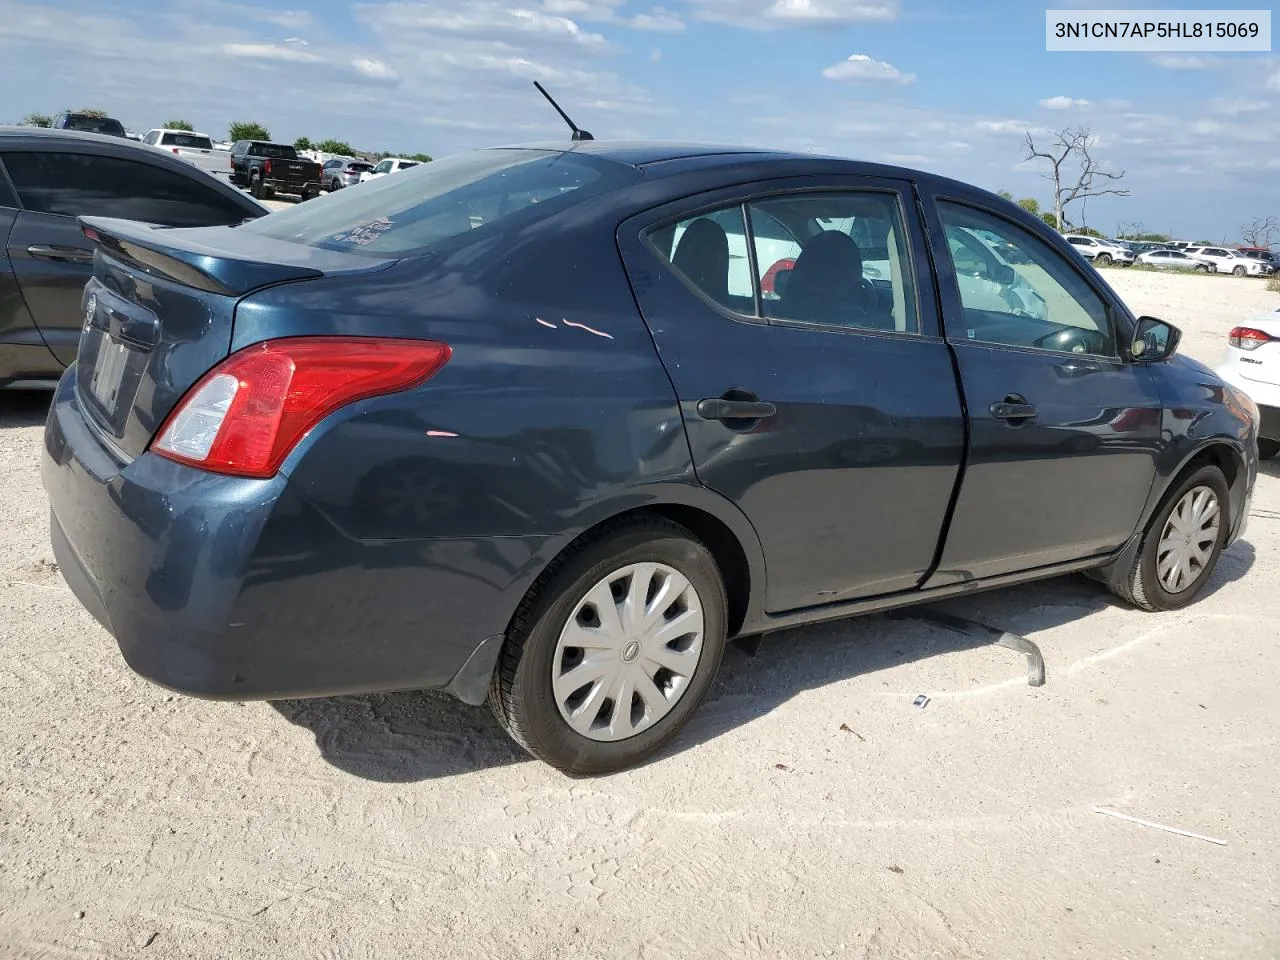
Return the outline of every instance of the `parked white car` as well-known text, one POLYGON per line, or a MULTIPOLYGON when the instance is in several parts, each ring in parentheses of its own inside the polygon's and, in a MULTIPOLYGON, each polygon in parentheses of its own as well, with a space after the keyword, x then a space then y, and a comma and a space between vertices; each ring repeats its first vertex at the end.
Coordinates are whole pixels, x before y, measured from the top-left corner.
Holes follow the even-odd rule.
POLYGON ((1271 271, 1264 266, 1264 261, 1258 260, 1224 247, 1204 246, 1200 247, 1190 247, 1185 251, 1188 255, 1201 259, 1210 264, 1218 273, 1229 273, 1239 276, 1258 276, 1269 275, 1271 271))
POLYGON ((1209 262, 1189 255, 1179 250, 1150 250, 1138 255, 1136 259, 1136 263, 1163 269, 1173 269, 1192 270, 1205 273, 1210 272, 1213 268, 1209 262))
POLYGON ((151 130, 143 137, 142 142, 174 154, 211 174, 222 174, 229 175, 229 163, 226 155, 216 150, 212 141, 207 135, 198 132, 161 128, 151 130))
POLYGON ((1083 235, 1065 235, 1064 239, 1084 257, 1094 263, 1095 266, 1105 266, 1114 263, 1131 266, 1135 259, 1134 253, 1130 250, 1116 245, 1107 240, 1083 235))
POLYGON ((401 158, 383 158, 372 170, 362 173, 360 177, 360 182, 374 179, 419 165, 419 161, 401 158))
POLYGON ((1228 336, 1228 345, 1224 359, 1216 371, 1221 378, 1246 393, 1258 407, 1261 415, 1258 446, 1260 459, 1270 459, 1280 453, 1280 309, 1274 312, 1259 315, 1232 329, 1228 336))

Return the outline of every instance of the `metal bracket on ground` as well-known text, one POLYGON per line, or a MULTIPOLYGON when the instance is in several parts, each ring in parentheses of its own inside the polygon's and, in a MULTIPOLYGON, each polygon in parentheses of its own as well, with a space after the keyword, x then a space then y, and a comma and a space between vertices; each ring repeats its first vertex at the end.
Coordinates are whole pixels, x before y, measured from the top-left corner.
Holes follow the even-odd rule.
POLYGON ((1028 685, 1035 687, 1044 686, 1046 678, 1045 664, 1038 646, 1027 638, 980 623, 932 609, 927 611, 898 611, 888 615, 893 619, 914 619, 933 624, 960 634, 1005 647, 1025 654, 1027 659, 1028 685))

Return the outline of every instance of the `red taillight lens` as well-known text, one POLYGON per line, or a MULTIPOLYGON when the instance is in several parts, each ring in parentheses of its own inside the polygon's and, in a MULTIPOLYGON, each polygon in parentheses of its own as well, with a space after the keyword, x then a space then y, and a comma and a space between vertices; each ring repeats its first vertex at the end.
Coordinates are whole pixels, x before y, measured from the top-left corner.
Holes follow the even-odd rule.
POLYGON ((163 457, 214 472, 261 479, 274 475, 291 450, 316 424, 339 408, 359 400, 409 389, 429 379, 448 361, 452 350, 447 344, 431 341, 341 337, 302 337, 268 341, 238 351, 207 373, 187 394, 165 422, 151 448, 163 457))
POLYGON ((1229 333, 1229 344, 1234 347, 1248 351, 1254 350, 1273 339, 1267 332, 1258 329, 1240 326, 1233 328, 1229 333))
POLYGON ((172 152, 176 155, 180 155, 180 149, 176 147, 174 147, 173 149, 172 147, 172 152))
POLYGON ((272 169, 272 162, 270 159, 266 159, 263 166, 265 176, 270 176, 272 169))

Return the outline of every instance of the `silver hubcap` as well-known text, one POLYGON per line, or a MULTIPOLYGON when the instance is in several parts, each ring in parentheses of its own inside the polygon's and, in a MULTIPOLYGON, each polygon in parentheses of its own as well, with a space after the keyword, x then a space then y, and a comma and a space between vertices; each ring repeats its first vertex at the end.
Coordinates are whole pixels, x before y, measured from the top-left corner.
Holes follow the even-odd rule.
POLYGON ((1178 502, 1168 520, 1160 539, 1157 556, 1157 574, 1163 588, 1170 593, 1179 593, 1196 583, 1206 569, 1218 540, 1220 521, 1220 510, 1217 496, 1209 487, 1199 486, 1187 492, 1178 502))
POLYGON ((577 733, 597 741, 619 741, 635 735, 659 722, 685 694, 697 668, 703 647, 704 629, 703 611, 698 593, 681 573, 663 563, 643 563, 626 566, 602 579, 577 604, 560 635, 552 663, 552 689, 561 716, 577 733))

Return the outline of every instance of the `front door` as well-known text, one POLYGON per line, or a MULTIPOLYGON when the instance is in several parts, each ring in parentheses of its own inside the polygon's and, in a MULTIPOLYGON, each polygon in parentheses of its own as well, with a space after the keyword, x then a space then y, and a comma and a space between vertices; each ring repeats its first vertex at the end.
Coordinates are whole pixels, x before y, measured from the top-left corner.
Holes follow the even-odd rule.
POLYGON ((915 588, 932 567, 962 458, 964 431, 959 394, 948 349, 940 336, 934 292, 910 186, 899 181, 844 178, 831 181, 773 181, 687 200, 624 224, 619 237, 637 299, 677 393, 698 478, 739 505, 759 534, 766 558, 766 609, 774 612, 915 588))
POLYGON ((1161 438, 1161 403, 1149 367, 1124 360, 1122 348, 1133 324, 1122 305, 1100 282, 1092 268, 973 198, 925 196, 948 338, 956 353, 970 418, 970 446, 962 484, 940 564, 928 587, 1086 558, 1116 549, 1133 534, 1154 479, 1161 438))

